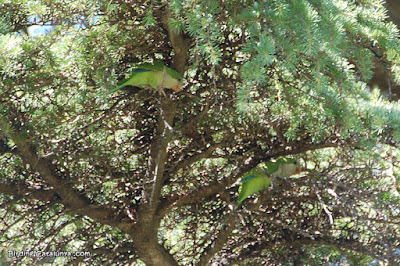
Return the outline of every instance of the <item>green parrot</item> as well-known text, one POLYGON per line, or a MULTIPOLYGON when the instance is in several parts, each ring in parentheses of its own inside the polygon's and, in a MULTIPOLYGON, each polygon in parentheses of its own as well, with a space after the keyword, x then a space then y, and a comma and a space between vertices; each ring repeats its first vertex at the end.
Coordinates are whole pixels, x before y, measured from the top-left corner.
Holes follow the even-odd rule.
POLYGON ((241 181, 241 186, 239 191, 239 195, 237 201, 238 207, 241 202, 251 195, 257 192, 265 189, 271 185, 271 179, 270 175, 281 177, 287 177, 301 172, 301 168, 299 164, 293 159, 285 158, 281 158, 274 162, 270 161, 261 163, 257 166, 244 175, 241 181))
POLYGON ((167 67, 160 61, 155 61, 154 64, 146 63, 140 65, 136 68, 131 71, 131 76, 127 79, 123 80, 121 84, 115 88, 108 91, 108 95, 128 85, 143 88, 152 88, 165 95, 164 88, 172 89, 174 92, 178 92, 181 90, 183 82, 183 76, 176 71, 172 69, 167 67))

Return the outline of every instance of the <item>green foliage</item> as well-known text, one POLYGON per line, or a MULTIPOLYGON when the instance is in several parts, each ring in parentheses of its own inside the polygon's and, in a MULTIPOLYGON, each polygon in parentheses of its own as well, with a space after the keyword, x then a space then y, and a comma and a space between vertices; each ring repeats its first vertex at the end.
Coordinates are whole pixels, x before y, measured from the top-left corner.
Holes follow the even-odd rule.
POLYGON ((400 182, 400 102, 388 101, 381 88, 373 89, 369 87, 377 62, 383 62, 393 82, 400 82, 400 44, 398 27, 388 21, 383 2, 376 0, 275 0, 261 1, 239 0, 212 1, 206 0, 140 1, 19 1, 1 1, 0 30, 0 264, 106 264, 125 265, 130 263, 155 264, 154 259, 172 258, 182 264, 209 264, 270 265, 371 264, 376 262, 398 265, 400 182), (185 75, 186 83, 182 92, 160 96, 146 90, 104 96, 132 68, 155 59, 185 75), (242 177, 261 162, 282 157, 301 159, 307 170, 300 176, 275 178, 267 191, 260 192, 256 201, 243 201, 241 208, 233 210, 239 194, 237 185, 242 177), (90 251, 92 256, 55 258, 48 262, 35 258, 8 258, 7 249, 27 250, 90 251))

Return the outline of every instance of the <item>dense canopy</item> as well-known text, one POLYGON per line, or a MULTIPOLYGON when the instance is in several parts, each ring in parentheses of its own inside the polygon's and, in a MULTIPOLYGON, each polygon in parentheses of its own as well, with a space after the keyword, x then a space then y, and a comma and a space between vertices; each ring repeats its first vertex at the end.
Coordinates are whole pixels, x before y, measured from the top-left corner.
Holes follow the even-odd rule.
POLYGON ((226 0, 220 1, 198 0, 144 1, 137 0, 93 1, 1 0, 0 25, 0 263, 33 264, 51 262, 59 264, 73 263, 126 265, 138 263, 149 265, 317 265, 331 263, 381 263, 393 265, 400 263, 400 105, 394 88, 400 84, 400 50, 399 29, 388 17, 384 2, 379 0, 226 0), (182 91, 165 90, 166 95, 132 86, 108 95, 136 65, 159 60, 185 77, 182 91), (301 174, 289 177, 273 176, 268 188, 247 198, 236 208, 240 178, 261 163, 283 157, 296 159, 305 169, 301 174), (72 256, 14 256, 14 251, 72 252, 72 256), (378 63, 388 87, 373 87, 371 81, 378 63))

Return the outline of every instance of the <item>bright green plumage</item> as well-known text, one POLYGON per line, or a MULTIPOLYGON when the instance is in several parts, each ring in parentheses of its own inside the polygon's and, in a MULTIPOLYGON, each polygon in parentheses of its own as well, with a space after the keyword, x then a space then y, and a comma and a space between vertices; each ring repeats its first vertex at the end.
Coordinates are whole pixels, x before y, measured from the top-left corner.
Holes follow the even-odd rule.
POLYGON ((166 67, 161 61, 157 61, 153 64, 146 63, 140 65, 136 68, 131 71, 131 76, 127 79, 123 80, 121 84, 112 90, 108 91, 108 94, 112 93, 128 85, 143 88, 150 88, 155 89, 163 94, 165 93, 162 89, 166 88, 174 90, 176 92, 180 91, 182 86, 183 80, 183 76, 173 69, 166 67))
POLYGON ((257 192, 265 189, 270 186, 271 182, 270 174, 275 176, 284 177, 299 173, 301 169, 297 162, 294 159, 282 158, 274 162, 269 161, 261 163, 246 174, 244 176, 241 181, 241 186, 239 192, 239 196, 236 202, 239 204, 248 197, 253 194, 257 192))

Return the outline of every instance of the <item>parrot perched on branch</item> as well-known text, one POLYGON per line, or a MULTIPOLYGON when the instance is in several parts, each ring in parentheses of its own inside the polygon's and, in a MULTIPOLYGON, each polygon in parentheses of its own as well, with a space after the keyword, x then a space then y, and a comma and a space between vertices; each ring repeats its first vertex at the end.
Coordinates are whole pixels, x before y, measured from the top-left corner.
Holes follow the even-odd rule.
POLYGON ((121 84, 115 88, 108 91, 108 95, 128 85, 136 87, 145 88, 150 88, 155 89, 162 94, 165 95, 164 88, 171 89, 175 92, 177 92, 181 90, 183 83, 183 76, 176 71, 170 68, 166 67, 163 63, 159 61, 155 61, 154 64, 146 63, 140 65, 136 68, 131 71, 131 76, 127 79, 123 80, 121 84))
POLYGON ((257 166, 244 175, 241 181, 241 186, 239 190, 239 195, 237 201, 238 205, 244 200, 251 195, 257 192, 265 189, 271 185, 271 179, 270 175, 281 177, 287 177, 301 172, 301 168, 299 164, 293 159, 285 158, 281 158, 274 162, 270 161, 261 163, 257 166))

